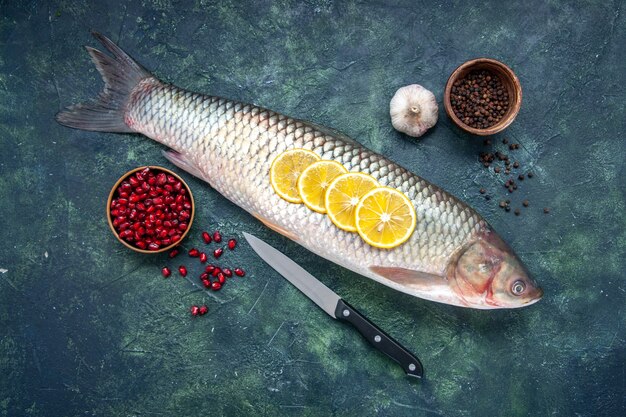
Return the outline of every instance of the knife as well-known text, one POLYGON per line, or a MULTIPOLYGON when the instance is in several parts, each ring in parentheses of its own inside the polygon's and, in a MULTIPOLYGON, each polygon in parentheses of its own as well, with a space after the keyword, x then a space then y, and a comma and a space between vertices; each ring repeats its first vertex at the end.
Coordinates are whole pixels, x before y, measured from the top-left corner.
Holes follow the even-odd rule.
POLYGON ((261 258, 314 302, 323 310, 333 318, 350 323, 365 337, 368 342, 401 366, 408 376, 423 378, 423 368, 419 359, 362 315, 355 309, 313 276, 284 254, 268 244, 252 235, 244 232, 244 236, 252 248, 261 258))

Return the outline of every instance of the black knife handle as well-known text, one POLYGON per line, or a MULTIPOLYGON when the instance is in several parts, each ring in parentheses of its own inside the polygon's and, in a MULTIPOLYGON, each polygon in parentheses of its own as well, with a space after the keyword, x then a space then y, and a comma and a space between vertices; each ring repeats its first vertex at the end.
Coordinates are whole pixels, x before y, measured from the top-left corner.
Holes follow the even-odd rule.
POLYGON ((356 328, 367 340, 371 344, 383 353, 398 363, 408 375, 413 377, 422 378, 423 374, 423 368, 421 363, 417 357, 407 350, 391 337, 377 327, 346 302, 340 299, 336 305, 335 314, 337 319, 348 322, 356 328))

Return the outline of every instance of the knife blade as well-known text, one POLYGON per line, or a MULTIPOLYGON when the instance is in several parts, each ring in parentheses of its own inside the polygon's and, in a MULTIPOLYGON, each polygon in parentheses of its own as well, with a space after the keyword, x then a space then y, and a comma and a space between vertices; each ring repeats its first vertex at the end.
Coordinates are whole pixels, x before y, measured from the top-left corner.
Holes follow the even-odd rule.
POLYGON ((260 239, 244 231, 243 235, 252 248, 263 260, 297 288, 333 318, 350 323, 365 337, 367 341, 402 367, 406 374, 413 377, 422 378, 423 374, 423 367, 418 358, 371 322, 354 308, 312 275, 284 254, 260 239))

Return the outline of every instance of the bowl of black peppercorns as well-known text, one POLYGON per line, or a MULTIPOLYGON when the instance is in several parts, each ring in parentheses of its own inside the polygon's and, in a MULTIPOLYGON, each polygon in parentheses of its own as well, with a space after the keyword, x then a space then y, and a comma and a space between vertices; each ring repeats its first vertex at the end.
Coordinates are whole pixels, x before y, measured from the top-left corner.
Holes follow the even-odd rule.
POLYGON ((496 60, 488 58, 479 58, 465 62, 452 73, 447 82, 444 95, 444 106, 449 118, 461 129, 469 133, 482 136, 492 135, 503 130, 511 124, 517 115, 521 106, 522 98, 522 90, 518 78, 508 66, 496 60))

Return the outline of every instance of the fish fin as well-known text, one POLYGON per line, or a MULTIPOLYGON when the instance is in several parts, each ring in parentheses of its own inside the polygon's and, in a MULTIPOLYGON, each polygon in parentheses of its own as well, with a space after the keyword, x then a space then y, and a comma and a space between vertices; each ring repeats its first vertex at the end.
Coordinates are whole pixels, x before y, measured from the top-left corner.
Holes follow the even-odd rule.
POLYGON ((269 220, 257 214, 252 213, 252 215, 265 225, 265 226, 278 233, 283 235, 296 242, 300 242, 296 235, 292 232, 288 231, 282 227, 273 223, 269 220))
POLYGON ((192 175, 201 179, 204 179, 204 176, 200 169, 195 166, 186 155, 172 150, 164 150, 162 153, 166 159, 176 166, 184 170, 192 175))
POLYGON ((419 289, 430 287, 434 285, 443 285, 447 282, 445 278, 439 275, 397 267, 369 266, 370 271, 398 284, 404 286, 419 289))
POLYGON ((117 132, 135 132, 125 122, 125 109, 131 93, 138 83, 144 79, 152 77, 150 73, 110 40, 96 31, 91 34, 114 56, 109 56, 98 50, 90 47, 85 47, 92 59, 105 84, 104 88, 97 97, 87 102, 71 106, 60 112, 56 116, 56 120, 61 124, 73 128, 94 131, 117 132))

